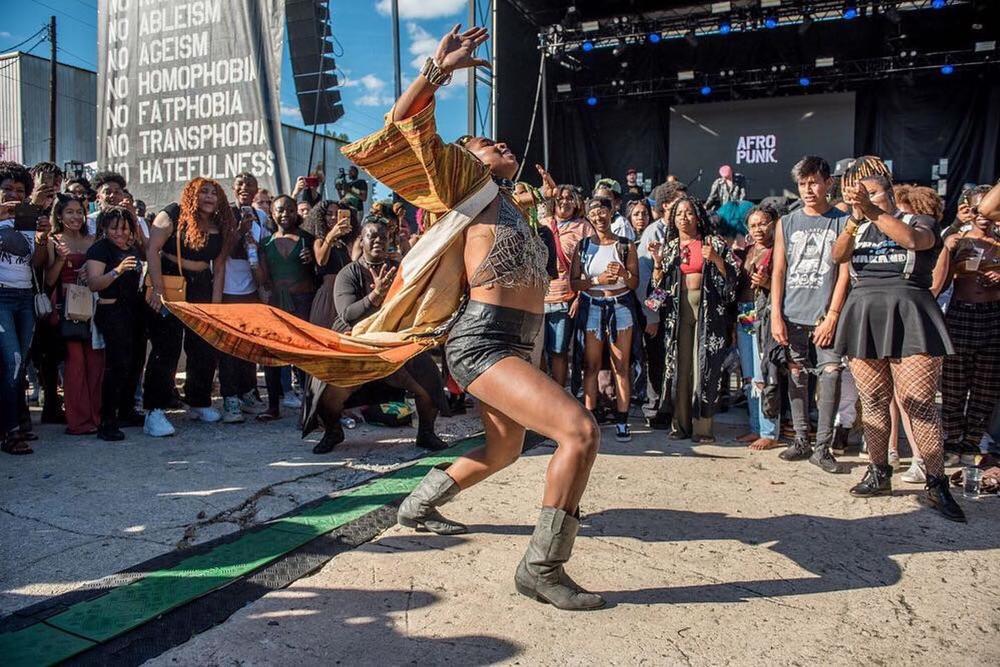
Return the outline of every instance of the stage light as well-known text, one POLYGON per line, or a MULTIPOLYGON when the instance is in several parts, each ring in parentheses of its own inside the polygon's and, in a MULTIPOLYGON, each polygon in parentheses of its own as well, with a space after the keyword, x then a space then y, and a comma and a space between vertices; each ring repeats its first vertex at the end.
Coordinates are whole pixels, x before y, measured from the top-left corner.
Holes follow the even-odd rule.
POLYGON ((775 29, 778 25, 778 21, 777 17, 772 15, 768 15, 764 20, 764 24, 765 28, 770 29, 775 29))
POLYGON ((661 41, 661 37, 659 33, 654 32, 648 35, 648 41, 651 43, 656 44, 661 41))
POLYGON ((799 79, 799 82, 800 86, 804 87, 808 87, 811 83, 811 81, 809 77, 804 76, 799 79))
POLYGON ((572 85, 569 83, 561 83, 556 85, 556 89, 558 93, 569 93, 572 89, 572 85))
POLYGON ((815 65, 817 68, 826 67, 832 67, 835 61, 833 57, 821 57, 815 59, 815 65))
POLYGON ((983 52, 988 52, 996 50, 996 40, 991 40, 989 41, 981 41, 975 43, 974 51, 978 53, 983 52))
POLYGON ((859 13, 856 2, 846 2, 844 8, 842 12, 842 17, 846 20, 851 20, 857 17, 859 13))
POLYGON ((732 28, 731 24, 729 20, 723 20, 719 25, 719 30, 720 34, 726 35, 730 33, 732 28))
POLYGON ((595 21, 586 21, 581 23, 581 30, 585 32, 595 32, 600 29, 600 25, 599 21, 593 20, 595 21))
POLYGON ((692 70, 684 70, 678 72, 677 76, 679 81, 687 81, 695 79, 695 72, 692 70))
POLYGON ((731 1, 723 1, 721 2, 716 2, 712 3, 711 8, 711 12, 715 14, 724 13, 731 11, 731 1))
POLYGON ((932 9, 943 9, 947 4, 946 0, 932 0, 931 5, 932 9))
POLYGON ((949 75, 953 74, 954 70, 954 66, 950 64, 944 64, 940 69, 941 74, 945 75, 949 75))
POLYGON ((587 105, 593 107, 597 105, 598 103, 598 99, 593 96, 589 96, 586 101, 587 105))
POLYGON ((591 52, 594 48, 594 44, 591 40, 587 40, 582 43, 581 47, 584 52, 591 52))
POLYGON ((709 96, 712 92, 712 88, 711 86, 706 84, 700 88, 700 94, 703 96, 709 96))

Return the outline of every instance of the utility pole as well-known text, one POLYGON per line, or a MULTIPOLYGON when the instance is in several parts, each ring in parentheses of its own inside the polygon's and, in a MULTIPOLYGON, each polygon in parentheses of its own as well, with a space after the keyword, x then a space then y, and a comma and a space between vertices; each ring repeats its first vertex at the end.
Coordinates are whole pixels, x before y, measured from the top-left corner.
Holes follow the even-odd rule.
POLYGON ((50 55, 49 109, 50 116, 49 133, 50 131, 49 161, 56 162, 56 155, 57 145, 56 141, 57 133, 57 94, 56 90, 57 82, 57 63, 56 54, 57 50, 56 17, 51 15, 49 25, 49 39, 51 48, 50 55))
POLYGON ((394 66, 394 89, 396 100, 400 97, 402 92, 401 85, 400 43, 398 4, 398 0, 391 0, 392 38, 394 66))
MULTIPOLYGON (((466 134, 473 136, 477 136, 477 88, 476 67, 467 68, 467 130, 466 134)), ((476 4, 477 0, 469 0, 468 28, 475 27, 477 18, 476 11, 476 4)))

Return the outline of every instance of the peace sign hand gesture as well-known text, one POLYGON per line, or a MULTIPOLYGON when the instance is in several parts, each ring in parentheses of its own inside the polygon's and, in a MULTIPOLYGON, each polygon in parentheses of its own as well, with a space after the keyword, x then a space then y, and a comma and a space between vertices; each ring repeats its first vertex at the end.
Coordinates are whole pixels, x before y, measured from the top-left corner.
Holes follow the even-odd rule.
POLYGON ((456 24, 451 31, 442 38, 433 59, 446 74, 459 69, 481 66, 489 68, 491 64, 487 60, 475 58, 474 53, 479 46, 489 38, 488 30, 475 26, 459 34, 461 24, 456 24))
POLYGON ((373 303, 380 306, 388 292, 391 285, 396 274, 396 267, 391 267, 385 263, 380 269, 378 273, 373 275, 374 282, 373 285, 373 290, 370 296, 373 303))

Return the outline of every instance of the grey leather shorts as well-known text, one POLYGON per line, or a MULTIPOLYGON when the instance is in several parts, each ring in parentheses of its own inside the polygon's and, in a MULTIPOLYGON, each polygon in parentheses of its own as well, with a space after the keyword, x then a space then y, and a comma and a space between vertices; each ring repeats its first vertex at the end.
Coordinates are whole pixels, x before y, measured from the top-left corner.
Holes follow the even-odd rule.
POLYGON ((451 329, 445 348, 449 371, 454 380, 463 388, 467 388, 476 379, 497 362, 509 356, 516 356, 530 362, 535 339, 540 330, 545 315, 474 301, 470 301, 451 329))

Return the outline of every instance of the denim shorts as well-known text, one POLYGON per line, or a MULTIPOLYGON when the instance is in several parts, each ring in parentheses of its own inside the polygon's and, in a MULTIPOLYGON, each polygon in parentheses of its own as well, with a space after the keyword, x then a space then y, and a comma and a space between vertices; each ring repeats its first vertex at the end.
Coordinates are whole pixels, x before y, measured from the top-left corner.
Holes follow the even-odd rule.
POLYGON ((548 303, 544 305, 545 310, 544 331, 544 341, 545 351, 552 354, 564 354, 568 352, 573 330, 572 321, 569 315, 570 302, 561 302, 559 303, 548 303))
POLYGON ((634 326, 634 322, 631 309, 619 299, 611 298, 597 298, 584 294, 583 298, 589 299, 589 307, 587 315, 586 332, 595 334, 598 340, 603 341, 607 333, 602 326, 602 304, 613 302, 614 314, 617 331, 623 331, 634 326))

